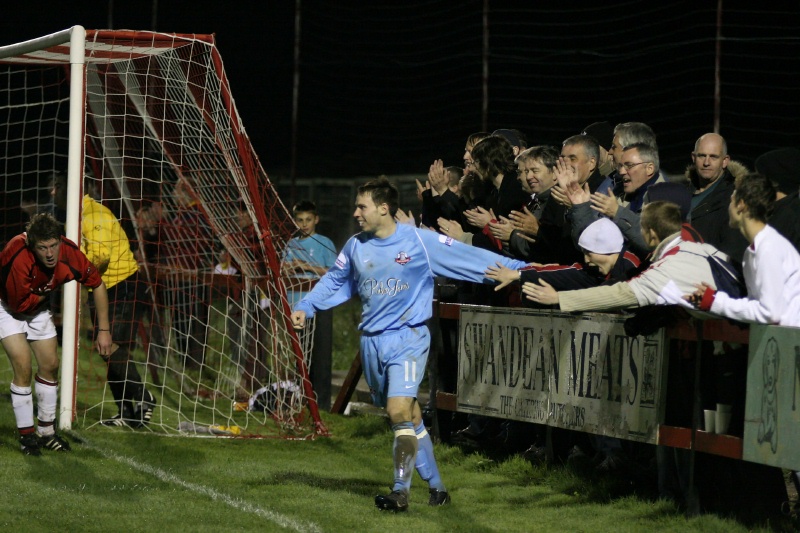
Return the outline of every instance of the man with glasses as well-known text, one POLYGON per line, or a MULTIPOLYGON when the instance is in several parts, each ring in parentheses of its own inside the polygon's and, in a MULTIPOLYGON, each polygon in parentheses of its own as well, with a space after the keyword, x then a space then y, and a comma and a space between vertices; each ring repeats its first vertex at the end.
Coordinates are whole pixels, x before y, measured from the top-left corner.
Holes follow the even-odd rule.
POLYGON ((608 217, 619 227, 634 252, 642 256, 646 255, 647 249, 641 237, 639 217, 647 190, 653 185, 666 181, 659 170, 660 163, 657 148, 647 143, 637 142, 624 148, 615 150, 614 159, 618 161, 617 172, 620 179, 617 197, 612 192, 599 190, 590 195, 584 195, 585 202, 576 205, 571 214, 573 222, 572 231, 573 238, 577 241, 581 232, 598 217, 608 217))

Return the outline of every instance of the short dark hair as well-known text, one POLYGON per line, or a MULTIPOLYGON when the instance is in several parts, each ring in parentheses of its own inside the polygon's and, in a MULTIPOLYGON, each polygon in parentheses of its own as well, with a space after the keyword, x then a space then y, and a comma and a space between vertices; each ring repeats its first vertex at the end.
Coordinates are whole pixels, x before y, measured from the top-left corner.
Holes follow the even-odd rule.
POLYGON ((358 195, 370 195, 376 206, 384 203, 388 205, 390 214, 394 218, 399 207, 399 194, 397 188, 391 183, 387 177, 382 176, 358 187, 358 195))
POLYGON ((63 226, 50 213, 38 213, 32 217, 26 228, 27 245, 32 248, 40 242, 55 239, 60 239, 63 233, 63 226))
POLYGON ((450 166, 446 168, 448 180, 448 187, 457 187, 461 178, 464 173, 464 169, 460 167, 456 166, 450 166))
POLYGON ((317 207, 315 203, 309 200, 301 200, 294 205, 292 209, 293 215, 297 216, 296 215, 301 212, 308 212, 313 213, 316 217, 317 213, 317 207))
POLYGON ((681 231, 683 221, 680 208, 677 204, 665 201, 656 201, 645 205, 641 213, 640 220, 641 227, 647 230, 653 230, 661 241, 662 240, 677 232, 681 231))
POLYGON ((772 182, 763 175, 758 173, 750 173, 737 176, 735 180, 734 200, 739 201, 743 201, 747 209, 748 215, 755 220, 766 223, 769 216, 773 210, 776 197, 776 190, 772 182))

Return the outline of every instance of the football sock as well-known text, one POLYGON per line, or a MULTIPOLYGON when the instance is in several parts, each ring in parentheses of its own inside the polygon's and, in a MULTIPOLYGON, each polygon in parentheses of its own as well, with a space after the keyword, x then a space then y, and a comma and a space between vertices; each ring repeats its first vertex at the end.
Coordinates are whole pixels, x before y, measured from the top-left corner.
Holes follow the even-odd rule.
POLYGON ((394 482, 392 490, 397 491, 409 492, 411 484, 418 444, 417 440, 413 427, 413 423, 409 421, 396 424, 391 427, 395 435, 393 448, 394 470, 394 482))
POLYGON ((418 451, 416 457, 416 469, 422 479, 428 482, 430 488, 442 491, 446 490, 442 482, 435 458, 432 440, 426 429, 425 425, 421 422, 415 429, 416 436, 418 443, 418 451))
POLYGON ((33 432, 34 422, 32 392, 31 387, 22 387, 12 383, 10 386, 12 403, 14 413, 18 430, 22 434, 33 432))
POLYGON ((57 382, 50 382, 37 375, 35 378, 35 391, 37 399, 39 427, 38 432, 41 435, 50 435, 54 434, 54 424, 56 412, 57 398, 57 382))

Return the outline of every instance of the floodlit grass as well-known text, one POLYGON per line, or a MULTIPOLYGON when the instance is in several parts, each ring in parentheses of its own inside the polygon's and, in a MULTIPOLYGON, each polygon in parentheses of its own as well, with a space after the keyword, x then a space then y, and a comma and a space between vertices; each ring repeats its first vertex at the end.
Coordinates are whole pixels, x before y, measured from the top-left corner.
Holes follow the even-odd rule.
POLYGON ((332 370, 348 370, 359 348, 360 333, 357 328, 361 318, 361 301, 357 298, 353 298, 347 302, 334 308, 333 313, 332 370))
MULTIPOLYGON (((436 452, 442 474, 454 501, 444 509, 427 507, 427 486, 415 475, 410 512, 398 515, 380 512, 373 506, 374 495, 387 491, 392 478, 391 450, 392 435, 383 418, 371 416, 347 417, 322 413, 332 436, 315 440, 239 439, 166 436, 144 431, 95 426, 79 421, 74 432, 67 435, 74 449, 71 453, 26 457, 19 452, 8 387, 10 373, 4 353, 0 361, 0 531, 122 531, 129 532, 216 531, 384 532, 397 530, 434 532, 645 531, 720 533, 754 531, 751 526, 711 514, 687 520, 671 503, 654 501, 650 490, 616 480, 589 475, 564 467, 533 467, 519 457, 495 457, 465 452, 456 447, 437 445, 436 452)), ((340 336, 338 369, 348 369, 357 349, 357 333, 353 326, 361 309, 357 301, 339 308, 341 324, 333 329, 353 336, 340 336)), ((79 394, 79 410, 101 400, 103 376, 86 352, 81 354, 79 370, 84 393, 79 394)), ((792 531, 791 523, 777 524, 777 530, 792 531)), ((158 412, 159 421, 172 427, 178 420, 164 420, 158 412)))
POLYGON ((732 520, 710 515, 688 520, 673 505, 628 495, 615 497, 564 467, 535 468, 516 456, 499 462, 478 454, 466 454, 454 447, 436 446, 441 470, 453 498, 452 506, 429 509, 425 484, 415 477, 409 513, 396 515, 375 510, 373 495, 386 490, 391 480, 391 434, 383 418, 328 415, 324 418, 334 436, 311 441, 180 438, 104 428, 77 431, 69 436, 74 450, 67 454, 46 453, 41 457, 25 457, 18 451, 9 394, 2 395, 0 405, 0 529, 27 531, 393 531, 602 531, 744 532, 750 529, 732 520))

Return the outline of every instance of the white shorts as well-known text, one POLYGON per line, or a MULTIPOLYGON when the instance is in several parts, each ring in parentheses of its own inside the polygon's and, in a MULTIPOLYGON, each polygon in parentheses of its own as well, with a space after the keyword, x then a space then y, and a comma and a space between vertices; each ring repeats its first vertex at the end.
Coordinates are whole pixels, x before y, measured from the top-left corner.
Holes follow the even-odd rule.
POLYGON ((29 341, 43 340, 55 337, 57 334, 55 325, 52 319, 52 315, 49 309, 43 310, 34 315, 28 315, 11 312, 4 302, 0 301, 0 340, 15 334, 25 334, 29 341))

